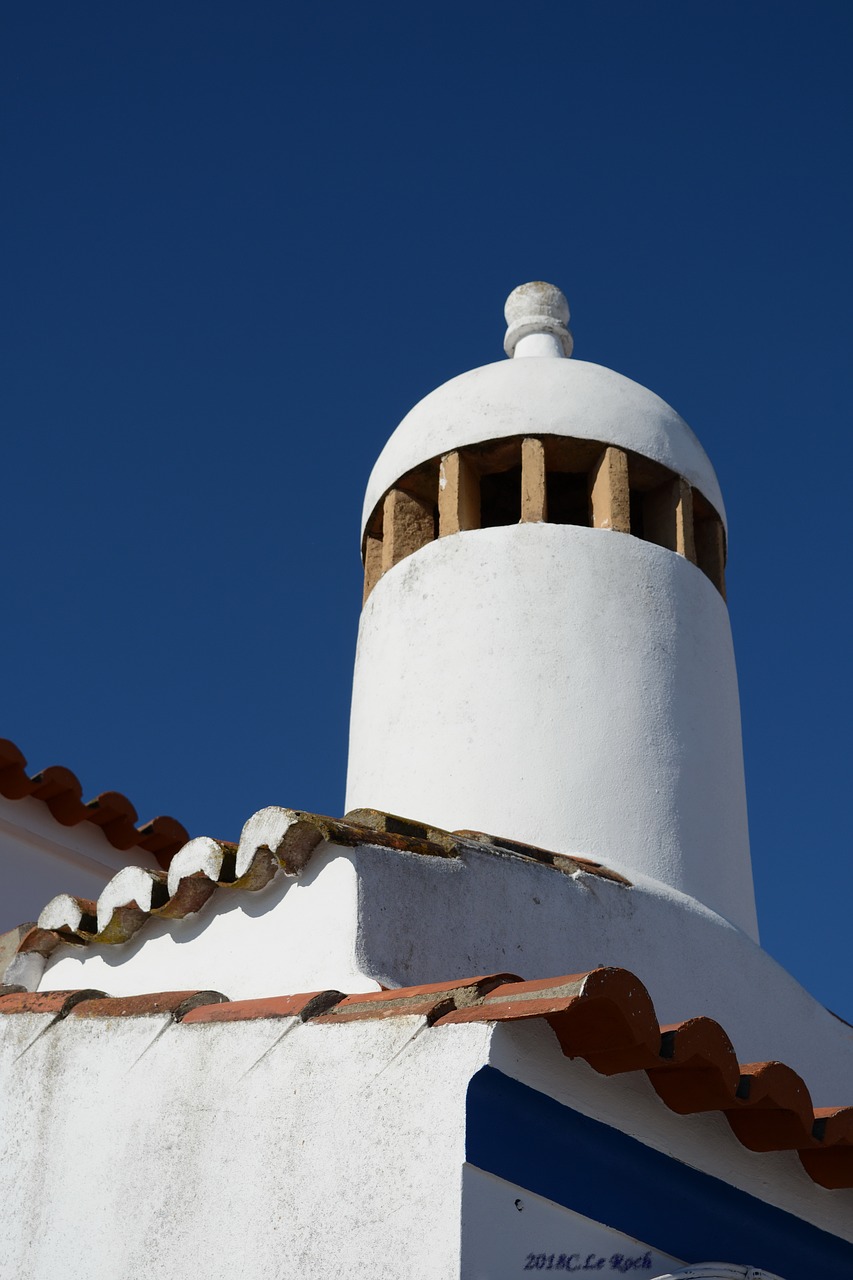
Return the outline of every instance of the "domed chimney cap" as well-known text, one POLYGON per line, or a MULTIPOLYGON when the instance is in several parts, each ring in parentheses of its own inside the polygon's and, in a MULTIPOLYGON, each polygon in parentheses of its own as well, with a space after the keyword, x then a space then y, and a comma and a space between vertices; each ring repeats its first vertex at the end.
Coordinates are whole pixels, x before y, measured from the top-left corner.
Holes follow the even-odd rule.
POLYGON ((511 292, 505 305, 505 316, 508 326, 504 342, 504 349, 508 357, 526 355, 570 357, 573 349, 573 338, 567 327, 570 314, 566 296, 555 286, 539 280, 520 285, 511 292), (541 339, 531 344, 523 341, 535 336, 541 339), (524 349, 518 349, 523 342, 524 349))

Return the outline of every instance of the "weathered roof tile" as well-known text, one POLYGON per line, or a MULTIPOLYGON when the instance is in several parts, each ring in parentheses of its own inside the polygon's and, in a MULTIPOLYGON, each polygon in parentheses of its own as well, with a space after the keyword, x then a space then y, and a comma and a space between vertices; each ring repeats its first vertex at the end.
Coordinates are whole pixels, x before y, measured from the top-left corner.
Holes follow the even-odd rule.
POLYGON ((334 989, 293 995, 270 997, 199 1006, 188 1012, 182 1020, 186 1023, 213 1023, 297 1017, 304 1021, 323 1013, 345 998, 344 994, 334 989))
POLYGON ((347 996, 315 1021, 354 1021, 405 1015, 425 1016, 431 1023, 451 1012, 480 1006, 480 1002, 495 988, 505 983, 515 983, 519 981, 516 975, 498 974, 405 988, 398 988, 347 996))
POLYGON ((168 1014, 175 1021, 181 1021, 188 1013, 202 1006, 217 1005, 227 1001, 227 997, 217 991, 174 991, 121 997, 97 996, 80 1001, 69 1011, 72 1016, 79 1018, 147 1017, 168 1014))

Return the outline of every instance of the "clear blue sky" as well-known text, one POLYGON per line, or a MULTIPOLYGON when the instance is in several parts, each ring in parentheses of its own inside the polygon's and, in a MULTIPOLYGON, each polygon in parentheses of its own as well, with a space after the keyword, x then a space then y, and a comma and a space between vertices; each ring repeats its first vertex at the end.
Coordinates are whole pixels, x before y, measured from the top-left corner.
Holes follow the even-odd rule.
POLYGON ((0 53, 3 255, 4 706, 0 733, 17 741, 34 768, 61 762, 77 770, 87 791, 125 790, 144 817, 171 812, 194 832, 234 838, 251 812, 271 802, 338 814, 342 807, 350 681, 361 588, 357 527, 364 484, 376 454, 405 410, 440 381, 501 356, 503 298, 516 283, 542 277, 562 285, 571 302, 577 357, 606 364, 654 389, 684 414, 705 444, 720 475, 730 517, 729 597, 740 673, 755 874, 765 946, 833 1009, 851 1019, 851 476, 851 4, 665 2, 356 4, 41 2, 5 7, 0 53))

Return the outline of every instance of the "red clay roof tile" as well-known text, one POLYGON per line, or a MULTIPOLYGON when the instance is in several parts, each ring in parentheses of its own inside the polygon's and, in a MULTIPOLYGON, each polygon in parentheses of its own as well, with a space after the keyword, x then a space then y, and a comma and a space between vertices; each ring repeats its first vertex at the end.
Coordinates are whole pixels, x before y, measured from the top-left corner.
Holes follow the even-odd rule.
POLYGON ((652 1085, 669 1108, 682 1114, 724 1109, 735 1095, 740 1081, 740 1069, 734 1049, 722 1027, 711 1018, 699 1017, 681 1023, 661 1027, 660 1063, 646 1070, 652 1085))
POLYGON ((733 1105, 724 1109, 730 1125, 741 1142, 751 1150, 761 1152, 810 1147, 813 1141, 814 1113, 808 1089, 799 1075, 785 1064, 777 1062, 741 1065, 741 1075, 733 1105))
POLYGON ((343 993, 335 990, 326 990, 287 996, 269 997, 198 1006, 186 1014, 182 1021, 186 1023, 215 1023, 274 1018, 299 1017, 303 1021, 323 1013, 345 998, 343 993))
POLYGON ((43 801, 56 821, 66 826, 75 826, 83 822, 89 822, 101 828, 105 836, 115 848, 124 851, 137 846, 154 855, 165 868, 171 857, 189 838, 186 829, 173 818, 161 816, 137 826, 137 812, 126 796, 117 792, 104 792, 88 803, 83 802, 81 784, 73 771, 61 766, 51 766, 31 776, 26 773, 26 758, 11 740, 0 739, 0 793, 8 799, 19 799, 30 796, 43 801))
POLYGON ((167 1014, 177 1021, 181 1021, 187 1014, 201 1006, 215 1005, 227 1001, 227 997, 216 991, 177 991, 120 997, 102 996, 98 998, 93 997, 77 1002, 69 1012, 70 1016, 81 1018, 103 1018, 153 1016, 167 1014))
POLYGON ((0 996, 0 1014, 31 1013, 39 1013, 52 1014, 61 1019, 67 1016, 78 1003, 103 997, 105 993, 94 990, 84 989, 72 991, 21 992, 0 996))
POLYGON ((660 1033, 651 1000, 643 984, 625 970, 606 968, 549 980, 505 985, 485 998, 480 1006, 448 1013, 440 1022, 497 1021, 544 1017, 555 1032, 565 1054, 570 1057, 582 1056, 604 1075, 655 1064, 659 1059, 660 1033))
POLYGON ((519 981, 516 975, 498 974, 465 979, 450 983, 437 983, 405 988, 398 988, 347 996, 315 1021, 354 1021, 408 1015, 424 1016, 432 1023, 444 1014, 478 1004, 490 991, 504 983, 515 983, 519 981))

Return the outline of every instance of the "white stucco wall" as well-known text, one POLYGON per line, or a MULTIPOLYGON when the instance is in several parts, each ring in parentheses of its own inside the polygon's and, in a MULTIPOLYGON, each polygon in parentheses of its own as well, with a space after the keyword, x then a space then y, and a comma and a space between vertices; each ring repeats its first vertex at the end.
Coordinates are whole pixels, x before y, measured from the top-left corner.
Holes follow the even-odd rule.
POLYGON ((407 414, 384 447, 369 479, 364 504, 362 529, 384 493, 406 473, 424 461, 463 446, 511 436, 552 434, 600 441, 632 450, 683 476, 711 502, 725 523, 725 510, 716 475, 704 449, 685 421, 656 394, 627 378, 602 366, 572 359, 535 357, 502 361, 464 373, 430 393, 407 414))
POLYGON ((756 1156, 742 1149, 720 1117, 679 1117, 667 1109, 640 1074, 609 1080, 564 1057, 548 1027, 428 1026, 418 1016, 323 1027, 291 1019, 189 1026, 165 1018, 69 1019, 55 1025, 46 1015, 13 1015, 0 1019, 0 1275, 1 1280, 43 1280, 48 1276, 84 1275, 94 1280, 231 1280, 235 1276, 291 1276, 317 1280, 339 1275, 385 1280, 455 1280, 460 1274, 460 1202, 465 1143, 465 1094, 470 1077, 486 1062, 573 1107, 850 1240, 851 1193, 825 1193, 809 1181, 792 1153, 756 1156))
POLYGON ((373 807, 452 829, 476 829, 561 851, 589 856, 626 873, 643 872, 704 902, 754 935, 757 931, 750 864, 737 680, 726 604, 704 574, 681 556, 628 535, 573 526, 526 524, 467 532, 437 540, 396 565, 377 583, 362 612, 355 668, 346 808, 373 807))
POLYGON ((4 890, 0 899, 0 934, 26 921, 36 920, 46 902, 57 893, 66 892, 85 898, 97 898, 104 886, 118 870, 131 863, 155 869, 160 865, 152 855, 139 848, 121 851, 114 848, 100 829, 88 821, 67 828, 56 821, 44 803, 31 797, 13 800, 0 796, 0 873, 4 890))
POLYGON ((171 1025, 168 1018, 70 1019, 51 1028, 49 1016, 13 1015, 0 1020, 0 1280, 35 1280, 80 1275, 96 1280, 232 1280, 236 1276, 328 1280, 332 1276, 448 1279, 458 1276, 460 1174, 464 1157, 464 1099, 468 1079, 483 1060, 488 1028, 461 1035, 427 1034, 421 1017, 324 1028, 291 1019, 207 1026, 171 1025))

